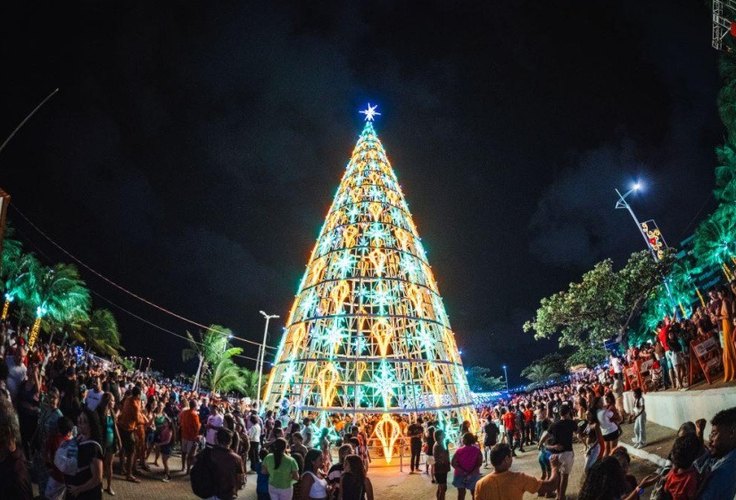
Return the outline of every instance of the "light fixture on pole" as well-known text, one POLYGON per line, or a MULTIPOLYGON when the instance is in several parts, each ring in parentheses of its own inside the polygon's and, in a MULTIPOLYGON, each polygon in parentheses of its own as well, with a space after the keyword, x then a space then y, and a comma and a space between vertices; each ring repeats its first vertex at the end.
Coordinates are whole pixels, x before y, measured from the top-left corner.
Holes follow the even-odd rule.
POLYGON ((257 409, 260 413, 261 409, 260 403, 261 401, 261 389, 263 366, 268 330, 269 323, 270 319, 274 319, 279 318, 279 315, 270 315, 262 310, 258 312, 265 317, 265 326, 264 331, 263 342, 261 346, 259 359, 258 366, 258 371, 257 402, 257 409))
POLYGON ((509 391, 509 385, 507 371, 507 367, 508 366, 504 365, 502 367, 504 371, 505 382, 506 384, 506 388, 507 394, 509 391))
POLYGON ((641 190, 643 186, 638 180, 627 192, 623 194, 616 188, 615 191, 619 197, 615 205, 615 209, 626 209, 629 213, 635 223, 637 228, 645 242, 646 247, 651 253, 654 260, 658 261, 657 257, 652 248, 640 222, 639 221, 630 205, 626 200, 627 197, 633 193, 641 190))

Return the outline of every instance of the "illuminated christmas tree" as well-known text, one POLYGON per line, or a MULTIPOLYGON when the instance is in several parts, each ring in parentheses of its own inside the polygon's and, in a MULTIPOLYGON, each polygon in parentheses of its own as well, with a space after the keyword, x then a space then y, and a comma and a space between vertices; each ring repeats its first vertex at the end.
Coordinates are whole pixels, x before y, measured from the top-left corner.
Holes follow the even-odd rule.
POLYGON ((398 181, 372 125, 377 108, 370 105, 364 112, 366 121, 310 258, 293 304, 265 391, 265 408, 274 408, 288 397, 290 412, 296 417, 315 413, 323 423, 330 414, 381 414, 381 420, 374 433, 381 441, 388 461, 399 430, 391 414, 433 412, 451 434, 457 430, 448 424, 453 416, 458 422, 469 420, 477 428, 471 395, 454 336, 424 249, 398 181))

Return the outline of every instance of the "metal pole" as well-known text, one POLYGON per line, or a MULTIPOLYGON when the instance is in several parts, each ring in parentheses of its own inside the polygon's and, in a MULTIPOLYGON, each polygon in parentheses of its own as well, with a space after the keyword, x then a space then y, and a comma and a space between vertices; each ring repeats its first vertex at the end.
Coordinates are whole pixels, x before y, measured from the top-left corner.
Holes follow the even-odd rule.
POLYGON ((616 208, 623 208, 627 209, 636 225, 637 228, 645 242, 646 247, 650 252, 656 263, 657 258, 648 240, 639 221, 630 205, 625 199, 633 190, 633 189, 629 191, 624 195, 621 194, 617 188, 615 191, 619 196, 619 200, 616 205, 616 208))
POLYGON ((507 393, 509 392, 509 385, 507 371, 507 366, 505 365, 503 365, 504 374, 505 378, 507 393))
POLYGON ((261 391, 262 377, 263 367, 268 329, 270 319, 274 318, 275 319, 280 317, 277 315, 270 315, 262 311, 258 311, 266 318, 265 324, 263 340, 260 354, 259 371, 257 393, 257 407, 259 414, 261 411, 261 391))

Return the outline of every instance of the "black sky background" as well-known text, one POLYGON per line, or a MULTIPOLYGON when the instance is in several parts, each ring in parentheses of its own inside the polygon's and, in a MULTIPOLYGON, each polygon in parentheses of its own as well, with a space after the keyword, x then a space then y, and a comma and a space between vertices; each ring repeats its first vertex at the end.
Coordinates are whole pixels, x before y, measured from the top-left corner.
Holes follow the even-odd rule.
MULTIPOLYGON (((375 125, 403 187, 424 242, 466 364, 487 366, 500 376, 502 363, 509 364, 512 385, 524 365, 557 347, 553 341, 537 342, 520 327, 532 317, 540 299, 562 288, 597 261, 610 256, 619 265, 643 244, 626 212, 613 210, 615 186, 623 189, 641 177, 647 191, 631 200, 641 219, 655 218, 671 244, 677 244, 712 207, 714 148, 723 138, 717 111, 717 53, 710 48, 710 13, 702 1, 586 1, 500 2, 259 2, 11 2, 0 6, 2 73, 0 80, 0 136, 5 137, 35 104, 56 86, 62 89, 0 155, 0 183, 20 209, 67 249, 99 271, 145 297, 203 323, 222 323, 244 338, 259 340, 264 326, 258 309, 286 316, 305 265, 362 124, 358 111, 370 100, 383 113, 375 125)), ((115 310, 128 354, 154 357, 154 366, 170 371, 195 370, 179 361, 183 342, 115 310)), ((150 321, 178 332, 193 328, 131 299, 82 269, 83 276, 94 291, 150 321)), ((21 240, 53 261, 68 259, 10 212, 21 240)), ((97 307, 110 306, 96 297, 97 307)))

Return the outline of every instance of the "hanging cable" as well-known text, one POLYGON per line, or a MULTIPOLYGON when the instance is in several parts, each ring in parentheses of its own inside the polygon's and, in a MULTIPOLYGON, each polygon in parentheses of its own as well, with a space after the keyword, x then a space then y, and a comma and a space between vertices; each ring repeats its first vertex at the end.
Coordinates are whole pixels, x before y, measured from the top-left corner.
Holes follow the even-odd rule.
MULTIPOLYGON (((20 217, 24 219, 32 228, 63 253, 93 274, 106 282, 112 286, 142 302, 163 312, 178 319, 207 330, 211 330, 219 333, 228 334, 228 332, 212 328, 183 316, 156 304, 122 286, 98 272, 76 257, 61 246, 30 220, 17 206, 13 201, 10 205, 20 217)), ((251 340, 233 336, 233 338, 255 345, 261 346, 261 344, 251 340)), ((267 349, 275 350, 277 347, 266 345, 267 349)))

